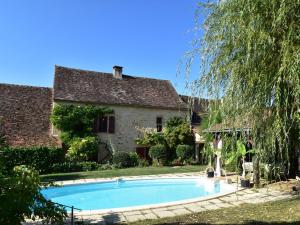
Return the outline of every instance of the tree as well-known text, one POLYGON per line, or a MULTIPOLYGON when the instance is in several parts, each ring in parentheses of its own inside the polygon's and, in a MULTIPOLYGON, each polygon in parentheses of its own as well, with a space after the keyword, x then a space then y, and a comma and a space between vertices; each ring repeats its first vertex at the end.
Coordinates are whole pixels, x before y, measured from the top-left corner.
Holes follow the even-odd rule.
POLYGON ((294 176, 297 169, 297 158, 296 149, 299 148, 300 126, 299 116, 300 108, 300 1, 290 0, 283 1, 277 0, 225 0, 223 1, 210 1, 204 4, 200 3, 198 12, 205 11, 207 16, 204 22, 196 24, 196 28, 204 32, 203 36, 196 40, 192 50, 189 54, 188 69, 193 58, 201 55, 202 63, 199 81, 194 83, 199 89, 204 91, 210 98, 223 98, 223 102, 220 107, 225 120, 230 120, 237 129, 239 120, 247 118, 251 122, 252 134, 260 160, 270 163, 281 163, 287 166, 290 175, 294 176))
POLYGON ((37 172, 29 169, 24 166, 19 166, 14 168, 14 170, 7 173, 2 173, 1 166, 0 167, 0 224, 13 225, 19 225, 26 220, 24 218, 37 219, 42 219, 44 222, 49 223, 62 224, 64 220, 67 215, 66 210, 61 206, 53 204, 51 201, 46 199, 41 193, 41 187, 42 185, 39 179, 39 176, 37 172))
POLYGON ((174 118, 170 118, 166 123, 166 127, 163 131, 164 135, 168 148, 175 151, 176 150, 176 146, 180 144, 194 145, 194 136, 189 124, 181 118, 177 117, 172 117, 174 118))

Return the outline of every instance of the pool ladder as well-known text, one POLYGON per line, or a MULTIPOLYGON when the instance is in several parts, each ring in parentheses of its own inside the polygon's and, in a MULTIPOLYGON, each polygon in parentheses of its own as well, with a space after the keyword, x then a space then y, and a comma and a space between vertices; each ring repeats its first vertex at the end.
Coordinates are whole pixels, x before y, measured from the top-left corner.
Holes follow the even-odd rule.
POLYGON ((115 180, 117 183, 118 184, 124 181, 124 179, 120 177, 116 178, 115 180))

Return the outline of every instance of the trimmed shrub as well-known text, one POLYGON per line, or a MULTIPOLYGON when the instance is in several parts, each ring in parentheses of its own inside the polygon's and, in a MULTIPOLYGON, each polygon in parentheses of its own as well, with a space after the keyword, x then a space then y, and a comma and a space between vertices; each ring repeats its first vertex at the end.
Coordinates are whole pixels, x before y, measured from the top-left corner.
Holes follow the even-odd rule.
POLYGON ((132 160, 129 153, 127 152, 118 151, 113 154, 113 165, 117 168, 123 168, 132 167, 132 160))
POLYGON ((53 173, 70 172, 80 172, 81 170, 81 165, 80 167, 79 163, 75 162, 63 162, 61 163, 56 163, 52 165, 52 167, 51 172, 53 173))
POLYGON ((183 161, 192 157, 194 152, 194 150, 192 146, 188 145, 178 145, 176 149, 176 154, 178 158, 182 161, 183 161))
POLYGON ((157 145, 150 147, 149 151, 149 155, 153 160, 157 160, 159 165, 161 163, 164 164, 166 163, 167 154, 167 150, 165 146, 160 144, 158 145, 157 145))
POLYGON ((22 165, 26 165, 35 169, 41 173, 50 173, 52 169, 52 165, 56 163, 60 163, 64 162, 65 158, 65 151, 60 148, 38 147, 16 148, 8 147, 6 148, 1 148, 1 155, 4 171, 10 171, 16 166, 22 165))

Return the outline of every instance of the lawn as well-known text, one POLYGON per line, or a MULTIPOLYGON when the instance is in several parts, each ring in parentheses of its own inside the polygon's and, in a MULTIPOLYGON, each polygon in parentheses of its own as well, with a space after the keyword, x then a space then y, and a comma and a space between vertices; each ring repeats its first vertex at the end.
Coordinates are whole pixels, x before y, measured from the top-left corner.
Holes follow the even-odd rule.
POLYGON ((189 165, 191 166, 173 167, 144 167, 140 168, 138 167, 122 169, 115 169, 107 170, 93 171, 79 172, 67 173, 49 174, 40 176, 42 181, 51 181, 72 180, 76 179, 97 178, 106 178, 124 176, 132 176, 145 175, 166 174, 177 173, 198 172, 202 171, 207 167, 203 165, 189 165))
POLYGON ((154 220, 141 221, 134 223, 130 223, 130 225, 190 225, 219 224, 235 224, 260 225, 275 224, 300 225, 300 196, 299 198, 294 199, 278 201, 262 204, 245 204, 241 206, 227 208, 202 212, 188 215, 162 219, 154 220))

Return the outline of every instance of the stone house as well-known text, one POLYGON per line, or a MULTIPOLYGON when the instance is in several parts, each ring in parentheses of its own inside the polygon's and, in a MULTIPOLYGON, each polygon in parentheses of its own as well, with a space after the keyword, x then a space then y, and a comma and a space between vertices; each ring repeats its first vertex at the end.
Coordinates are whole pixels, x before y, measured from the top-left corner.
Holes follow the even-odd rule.
POLYGON ((159 132, 168 119, 175 116, 186 117, 189 115, 188 106, 177 93, 170 81, 125 75, 123 74, 122 67, 117 66, 113 67, 113 73, 106 73, 55 66, 55 75, 53 88, 34 87, 4 84, 0 84, 0 131, 4 134, 9 145, 16 146, 32 146, 36 145, 57 146, 61 145, 58 136, 59 132, 54 129, 50 122, 51 110, 55 104, 92 104, 100 106, 106 106, 113 110, 113 113, 97 119, 97 132, 102 142, 109 143, 117 150, 128 151, 136 150, 142 155, 144 150, 142 147, 135 144, 135 139, 141 134, 137 128, 154 128, 159 132))

